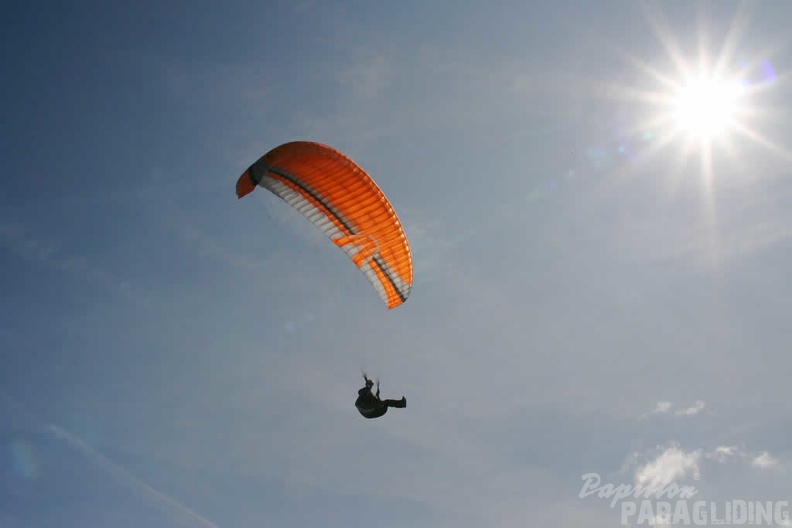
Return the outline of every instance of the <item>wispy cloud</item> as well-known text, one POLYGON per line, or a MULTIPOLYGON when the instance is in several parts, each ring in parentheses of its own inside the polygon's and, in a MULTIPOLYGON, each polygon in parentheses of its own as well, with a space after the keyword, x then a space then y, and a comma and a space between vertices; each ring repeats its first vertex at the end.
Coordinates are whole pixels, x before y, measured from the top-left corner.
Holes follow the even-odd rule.
POLYGON ((675 412, 676 415, 689 416, 693 416, 698 414, 704 410, 706 406, 705 402, 701 400, 697 400, 694 404, 688 407, 680 409, 675 412))
POLYGON ((76 276, 87 282, 101 286, 113 291, 134 302, 149 303, 149 298, 143 294, 127 280, 95 265, 86 256, 70 253, 59 241, 36 234, 33 230, 24 224, 16 222, 0 221, 0 247, 4 247, 19 257, 29 261, 35 261, 50 267, 76 276))
POLYGON ((648 415, 657 414, 664 414, 669 412, 673 406, 672 402, 664 401, 659 401, 653 410, 646 414, 648 415))
MULTIPOLYGON (((26 428, 44 434, 64 444, 79 453, 91 462, 97 469, 107 472, 119 485, 128 486, 143 497, 164 508, 173 510, 179 521, 189 521, 189 525, 199 525, 211 528, 220 528, 216 524, 202 516, 192 509, 170 496, 160 491, 142 480, 125 467, 100 453, 80 438, 63 428, 47 422, 29 410, 22 404, 14 400, 4 393, 0 392, 0 408, 6 406, 11 416, 16 418, 18 424, 23 420, 28 424, 26 428)), ((4 524, 0 516, 0 526, 13 526, 4 524)))
POLYGON ((199 230, 189 225, 183 225, 176 223, 171 224, 178 235, 196 246, 198 252, 201 256, 209 258, 214 258, 225 262, 232 266, 248 271, 262 270, 267 264, 266 260, 243 254, 233 251, 214 238, 203 233, 199 230))
POLYGON ((337 80, 343 85, 360 97, 370 99, 377 97, 389 86, 393 73, 390 59, 383 53, 372 53, 366 52, 363 57, 359 59, 350 67, 340 73, 337 80))
POLYGON ((779 460, 766 451, 752 458, 752 466, 763 469, 777 469, 781 468, 779 460))
POLYGON ((713 459, 720 463, 724 463, 730 459, 745 456, 745 453, 735 446, 720 446, 705 455, 709 459, 713 459))
POLYGON ((692 405, 674 410, 674 403, 667 401, 662 401, 658 402, 653 410, 641 415, 644 417, 660 414, 672 414, 678 416, 694 416, 705 410, 707 404, 702 400, 696 400, 692 405))
POLYGON ((246 64, 195 61, 191 63, 183 61, 171 62, 156 59, 163 84, 174 96, 183 102, 195 104, 217 103, 217 101, 223 101, 237 109, 241 109, 261 115, 273 105, 272 94, 268 74, 264 69, 251 67, 246 64))

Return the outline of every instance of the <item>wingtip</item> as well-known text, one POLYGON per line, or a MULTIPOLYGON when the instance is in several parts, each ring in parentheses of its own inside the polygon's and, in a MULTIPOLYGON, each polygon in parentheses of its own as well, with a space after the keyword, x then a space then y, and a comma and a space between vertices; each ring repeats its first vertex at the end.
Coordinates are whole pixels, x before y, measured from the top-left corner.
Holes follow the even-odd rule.
POLYGON ((256 185, 252 180, 249 169, 240 176, 237 182, 236 187, 236 192, 238 199, 240 199, 249 194, 255 189, 256 185))

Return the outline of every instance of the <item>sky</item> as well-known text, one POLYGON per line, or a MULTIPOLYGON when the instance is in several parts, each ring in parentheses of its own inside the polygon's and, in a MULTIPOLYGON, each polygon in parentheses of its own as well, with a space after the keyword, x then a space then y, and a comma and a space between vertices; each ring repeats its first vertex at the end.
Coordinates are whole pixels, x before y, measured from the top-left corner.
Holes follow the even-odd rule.
POLYGON ((613 499, 613 489, 661 480, 696 490, 693 499, 716 505, 721 518, 727 501, 792 502, 792 407, 789 403, 792 239, 792 135, 788 125, 792 103, 792 13, 783 2, 491 1, 263 1, 17 2, 3 3, 0 235, 0 527, 327 527, 638 526, 662 518, 658 504, 680 499, 656 494, 644 519, 629 512, 644 499, 613 499), (294 139, 322 142, 347 153, 377 181, 400 217, 412 249, 415 280, 408 302, 390 311, 347 257, 294 210, 264 189, 238 201, 233 188, 240 174, 268 150, 294 139), (353 407, 364 371, 381 380, 383 397, 407 397, 407 407, 367 421, 353 407), (691 85, 705 88, 692 104, 680 104, 691 85))

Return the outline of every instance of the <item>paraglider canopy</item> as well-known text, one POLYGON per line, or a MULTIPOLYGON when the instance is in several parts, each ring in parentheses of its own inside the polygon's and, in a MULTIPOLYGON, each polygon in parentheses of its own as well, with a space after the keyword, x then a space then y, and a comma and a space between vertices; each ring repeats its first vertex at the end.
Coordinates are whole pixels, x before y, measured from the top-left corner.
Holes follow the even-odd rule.
POLYGON ((315 142, 298 141, 282 144, 268 152, 241 174, 236 185, 237 198, 245 197, 260 186, 275 194, 298 211, 340 247, 365 275, 389 309, 403 304, 410 294, 413 281, 412 257, 408 241, 401 224, 391 204, 373 179, 351 159, 332 147, 315 142))

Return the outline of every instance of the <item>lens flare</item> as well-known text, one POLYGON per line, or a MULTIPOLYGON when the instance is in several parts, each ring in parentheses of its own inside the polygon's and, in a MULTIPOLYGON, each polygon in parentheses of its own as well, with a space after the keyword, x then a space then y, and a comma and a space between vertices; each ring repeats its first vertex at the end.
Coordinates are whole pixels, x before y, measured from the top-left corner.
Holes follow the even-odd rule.
POLYGON ((12 466, 16 475, 25 480, 34 480, 39 476, 40 472, 38 461, 34 448, 30 443, 22 439, 15 439, 10 446, 10 451, 12 466))

